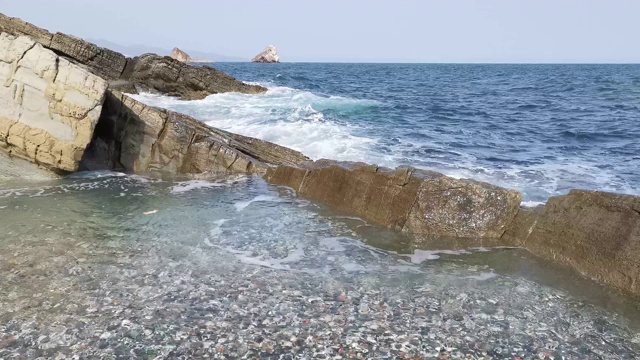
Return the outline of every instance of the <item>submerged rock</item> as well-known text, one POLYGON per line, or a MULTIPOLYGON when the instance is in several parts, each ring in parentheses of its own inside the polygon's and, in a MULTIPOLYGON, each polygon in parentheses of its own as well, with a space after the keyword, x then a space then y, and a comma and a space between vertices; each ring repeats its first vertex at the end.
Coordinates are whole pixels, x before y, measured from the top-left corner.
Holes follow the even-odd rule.
POLYGON ((99 77, 59 56, 26 36, 17 37, 3 33, 0 36, 0 104, 0 148, 7 154, 25 159, 54 171, 76 171, 80 160, 91 139, 100 114, 107 83, 99 77))
POLYGON ((269 45, 259 54, 255 56, 252 60, 252 62, 263 63, 279 63, 280 61, 275 46, 271 45, 269 45))
POLYGON ((193 60, 187 53, 183 51, 176 47, 172 51, 170 56, 174 59, 183 62, 189 62, 193 60))

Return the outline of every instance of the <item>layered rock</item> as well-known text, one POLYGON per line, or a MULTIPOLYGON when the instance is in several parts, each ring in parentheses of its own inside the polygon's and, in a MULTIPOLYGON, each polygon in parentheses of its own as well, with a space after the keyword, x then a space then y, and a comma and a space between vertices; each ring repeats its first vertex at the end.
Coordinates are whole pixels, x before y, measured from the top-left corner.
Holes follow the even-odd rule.
POLYGON ((24 35, 28 36, 45 47, 53 50, 58 54, 87 67, 91 72, 109 81, 111 88, 118 89, 129 92, 148 91, 167 94, 187 100, 201 99, 209 95, 224 92, 236 92, 253 94, 266 92, 266 88, 260 86, 245 84, 218 70, 207 66, 193 66, 168 57, 164 57, 152 54, 148 54, 132 59, 114 51, 100 47, 76 37, 60 33, 53 34, 45 30, 17 18, 13 18, 0 14, 0 32, 16 35, 24 35))
POLYGON ((158 93, 180 97, 186 100, 201 99, 212 94, 228 92, 238 92, 252 94, 261 93, 267 90, 260 86, 245 84, 219 70, 206 66, 191 66, 168 57, 164 57, 153 54, 146 54, 129 60, 122 76, 128 81, 118 84, 111 83, 112 88, 131 93, 146 92, 158 93))
POLYGON ((193 60, 187 53, 183 51, 176 47, 172 51, 170 57, 176 60, 183 62, 189 62, 193 60))
POLYGON ((208 126, 188 116, 167 110, 149 107, 123 94, 109 92, 105 101, 103 112, 95 132, 91 147, 87 151, 83 160, 83 169, 111 169, 138 172, 163 172, 196 174, 221 172, 230 173, 265 173, 269 164, 288 165, 297 165, 309 160, 304 155, 290 149, 260 140, 235 135, 208 126))
POLYGON ((75 171, 83 154, 91 139, 100 114, 107 84, 103 79, 57 55, 26 36, 17 37, 2 33, 0 37, 0 104, 0 146, 8 155, 20 157, 56 171, 75 171))
POLYGON ((307 163, 300 167, 281 166, 269 169, 265 177, 269 182, 293 188, 300 196, 324 203, 341 212, 358 216, 374 224, 411 234, 420 242, 426 243, 433 238, 445 238, 468 239, 462 246, 476 246, 479 239, 499 239, 518 212, 521 196, 518 192, 475 181, 453 179, 438 173, 406 167, 401 167, 394 170, 365 164, 321 160, 307 163))
POLYGON ((599 281, 636 294, 640 294, 640 218, 640 197, 593 191, 572 190, 569 194, 550 198, 545 206, 534 209, 521 209, 516 218, 503 237, 505 241, 524 247, 538 256, 568 265, 585 275, 599 281))
POLYGON ((268 45, 262 52, 255 56, 252 60, 252 62, 261 63, 278 63, 280 62, 279 57, 277 53, 277 49, 272 45, 268 45))

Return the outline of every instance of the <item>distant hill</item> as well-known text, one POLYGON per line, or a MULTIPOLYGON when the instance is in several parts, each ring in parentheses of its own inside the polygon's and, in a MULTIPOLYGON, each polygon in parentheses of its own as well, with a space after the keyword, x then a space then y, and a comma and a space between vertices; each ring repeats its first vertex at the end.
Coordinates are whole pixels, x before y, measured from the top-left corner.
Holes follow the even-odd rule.
MULTIPOLYGON (((108 48, 121 53, 128 57, 132 57, 147 53, 155 53, 159 55, 168 56, 171 54, 171 49, 167 49, 143 45, 122 45, 103 39, 86 39, 89 41, 94 43, 99 46, 108 48)), ((247 62, 250 60, 243 58, 199 51, 185 49, 184 51, 186 52, 194 59, 212 60, 218 62, 247 62)))

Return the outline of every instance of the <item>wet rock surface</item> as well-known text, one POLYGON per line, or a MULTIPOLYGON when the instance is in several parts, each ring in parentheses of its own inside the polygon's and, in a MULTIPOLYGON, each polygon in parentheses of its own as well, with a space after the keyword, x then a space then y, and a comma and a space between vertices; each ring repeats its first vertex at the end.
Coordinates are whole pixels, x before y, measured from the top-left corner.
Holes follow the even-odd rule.
POLYGON ((632 293, 640 293, 638 282, 640 275, 640 259, 637 255, 640 251, 640 197, 602 192, 577 190, 572 190, 569 194, 550 198, 546 205, 533 210, 521 209, 517 221, 505 235, 511 241, 517 241, 533 253, 547 259, 552 259, 559 263, 570 265, 578 271, 599 281, 632 293))
POLYGON ((413 251, 410 242, 403 248, 359 220, 341 217, 265 184, 262 180, 245 176, 195 180, 169 179, 161 180, 98 172, 53 182, 34 184, 3 183, 0 187, 0 223, 5 230, 0 237, 0 358, 229 358, 346 358, 621 359, 637 358, 640 348, 636 302, 619 298, 589 281, 571 276, 563 280, 605 297, 603 304, 621 303, 628 311, 604 308, 530 276, 524 276, 510 267, 541 275, 546 267, 519 250, 476 251, 467 253, 413 251), (143 215, 149 209, 158 209, 157 214, 143 215), (377 243, 390 252, 368 245, 377 243))
POLYGON ((361 217, 383 227, 402 231, 420 238, 432 238, 445 237, 470 240, 462 243, 462 248, 475 246, 478 239, 499 239, 515 216, 522 198, 519 192, 484 183, 463 179, 454 179, 435 172, 406 167, 391 169, 360 163, 319 160, 302 164, 298 167, 282 166, 269 169, 265 178, 272 183, 292 188, 301 196, 329 205, 338 211, 361 217))

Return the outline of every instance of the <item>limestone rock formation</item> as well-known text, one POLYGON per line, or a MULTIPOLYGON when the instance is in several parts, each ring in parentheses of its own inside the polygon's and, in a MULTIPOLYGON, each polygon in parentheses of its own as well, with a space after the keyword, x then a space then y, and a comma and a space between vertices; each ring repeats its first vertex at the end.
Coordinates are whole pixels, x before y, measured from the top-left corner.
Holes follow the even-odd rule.
POLYGON ((269 45, 259 54, 255 56, 252 60, 252 62, 263 63, 279 63, 280 61, 275 46, 271 45, 269 45))
POLYGON ((87 169, 112 169, 137 172, 208 173, 220 172, 231 173, 265 173, 269 164, 288 165, 295 165, 305 162, 308 158, 296 151, 260 140, 241 136, 212 128, 188 116, 167 110, 149 107, 123 94, 109 92, 105 100, 103 113, 97 126, 91 146, 87 151, 83 160, 83 167, 87 169))
POLYGON ((53 34, 36 26, 19 19, 6 16, 0 13, 0 32, 16 35, 24 35, 28 36, 45 47, 53 50, 72 61, 87 67, 90 71, 108 81, 111 88, 129 92, 149 91, 168 94, 187 100, 201 99, 209 95, 222 92, 259 93, 266 92, 266 88, 256 85, 247 85, 220 71, 207 66, 194 66, 166 57, 150 54, 132 59, 114 51, 100 47, 76 37, 60 33, 53 34), (135 73, 142 70, 141 74, 135 73))
POLYGON ((517 191, 501 188, 485 183, 450 178, 438 173, 406 167, 401 167, 394 170, 366 164, 321 160, 298 167, 282 166, 268 169, 266 179, 275 184, 291 187, 301 196, 330 205, 337 211, 358 216, 374 224, 415 235, 419 238, 448 237, 459 239, 471 239, 467 246, 476 246, 472 241, 483 238, 499 239, 518 212, 521 196, 517 191))
POLYGON ((189 62, 193 60, 187 53, 183 51, 176 47, 172 51, 170 57, 176 60, 183 62, 189 62))
POLYGON ((0 148, 9 155, 21 157, 53 170, 68 171, 75 171, 84 152, 91 139, 100 114, 107 83, 101 78, 57 55, 26 36, 15 37, 2 32, 0 36, 0 105, 0 148))

